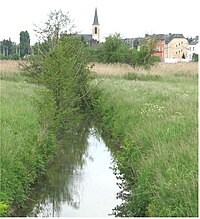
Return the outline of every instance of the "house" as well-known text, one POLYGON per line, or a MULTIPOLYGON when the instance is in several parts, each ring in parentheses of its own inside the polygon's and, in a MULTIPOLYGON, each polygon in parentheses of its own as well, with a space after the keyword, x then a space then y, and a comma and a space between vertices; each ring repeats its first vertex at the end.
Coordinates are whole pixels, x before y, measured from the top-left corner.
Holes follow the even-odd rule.
POLYGON ((143 38, 140 37, 136 38, 125 38, 121 40, 126 43, 130 46, 130 48, 140 50, 140 46, 141 42, 145 39, 143 38))
POLYGON ((189 61, 192 61, 193 55, 194 54, 198 54, 197 48, 199 41, 199 37, 197 36, 194 38, 188 39, 189 43, 189 47, 188 54, 189 61))
POLYGON ((152 39, 152 38, 156 40, 156 46, 154 56, 156 56, 160 58, 161 60, 164 59, 164 51, 165 39, 165 35, 163 34, 152 34, 154 35, 145 34, 145 38, 148 39, 152 39))
POLYGON ((188 46, 189 48, 188 40, 181 34, 173 34, 169 33, 171 34, 165 35, 164 58, 164 61, 167 62, 176 62, 181 61, 188 62, 188 46))

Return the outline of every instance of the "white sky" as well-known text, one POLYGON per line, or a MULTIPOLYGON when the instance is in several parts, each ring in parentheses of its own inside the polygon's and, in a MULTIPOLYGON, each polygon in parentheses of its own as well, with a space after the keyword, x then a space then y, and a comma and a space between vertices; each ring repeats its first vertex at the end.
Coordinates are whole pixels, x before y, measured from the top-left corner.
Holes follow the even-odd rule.
POLYGON ((186 37, 199 35, 199 26, 198 22, 200 17, 199 6, 200 0, 0 0, 0 40, 11 38, 12 41, 19 43, 19 32, 28 30, 31 40, 31 44, 35 44, 36 40, 34 30, 34 24, 39 24, 47 20, 47 16, 49 12, 55 9, 60 9, 64 12, 69 12, 70 19, 73 20, 77 30, 84 34, 91 34, 92 25, 94 16, 95 7, 97 7, 100 26, 101 40, 110 34, 119 33, 124 37, 144 37, 145 33, 153 34, 164 33, 181 33, 186 37))

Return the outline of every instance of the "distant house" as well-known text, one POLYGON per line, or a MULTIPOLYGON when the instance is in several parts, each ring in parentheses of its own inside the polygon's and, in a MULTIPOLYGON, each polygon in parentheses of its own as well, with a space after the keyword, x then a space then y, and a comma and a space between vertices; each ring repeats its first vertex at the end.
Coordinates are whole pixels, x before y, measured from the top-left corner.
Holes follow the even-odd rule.
POLYGON ((143 38, 140 37, 136 38, 125 38, 121 40, 126 43, 130 46, 130 48, 140 50, 140 46, 141 42, 145 39, 143 38))
POLYGON ((91 46, 95 47, 95 45, 99 44, 99 41, 98 41, 92 37, 92 34, 78 34, 78 36, 80 36, 85 43, 91 46))
POLYGON ((154 56, 156 56, 160 58, 160 59, 164 59, 164 51, 165 39, 165 35, 163 34, 155 34, 151 35, 145 34, 145 38, 147 39, 154 38, 156 41, 157 42, 156 45, 154 56))
POLYGON ((188 46, 189 48, 188 40, 181 34, 173 34, 169 33, 171 34, 165 35, 165 39, 164 56, 165 62, 169 62, 188 61, 188 46))
POLYGON ((188 40, 189 42, 189 46, 188 55, 189 61, 192 61, 193 55, 194 54, 198 54, 197 47, 197 46, 199 42, 199 37, 197 36, 194 38, 192 38, 188 40))

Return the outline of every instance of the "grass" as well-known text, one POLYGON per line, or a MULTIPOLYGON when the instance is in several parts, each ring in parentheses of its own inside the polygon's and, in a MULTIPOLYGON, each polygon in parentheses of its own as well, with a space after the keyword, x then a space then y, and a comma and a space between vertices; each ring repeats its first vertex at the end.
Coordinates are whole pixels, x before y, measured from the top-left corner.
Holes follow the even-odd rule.
POLYGON ((19 61, 11 60, 0 60, 0 78, 2 78, 11 77, 11 76, 20 74, 20 68, 19 61))
MULTIPOLYGON (((119 216, 151 216, 155 217, 160 216, 170 217, 174 216, 183 217, 198 217, 198 140, 197 136, 198 128, 198 103, 197 74, 198 70, 197 63, 187 63, 167 64, 162 63, 147 71, 143 70, 131 73, 140 79, 130 78, 127 79, 127 73, 131 74, 129 69, 125 70, 120 74, 112 71, 112 66, 106 64, 106 68, 98 70, 98 65, 95 70, 97 75, 96 79, 97 87, 101 95, 95 104, 96 110, 101 116, 101 122, 112 138, 122 145, 122 149, 118 157, 118 161, 119 169, 125 178, 130 196, 123 196, 126 201, 123 207, 116 209, 115 213, 119 216), (159 80, 155 80, 155 75, 159 75, 159 80), (108 66, 110 66, 109 71, 105 72, 108 66)), ((117 64, 113 70, 116 72, 117 64)), ((123 66, 118 66, 119 70, 123 66)))
POLYGON ((93 66, 92 70, 96 75, 108 77, 109 76, 115 76, 122 77, 129 73, 133 73, 147 75, 153 75, 166 76, 173 75, 171 76, 177 75, 181 75, 183 74, 185 76, 197 74, 198 70, 198 66, 197 63, 191 62, 189 63, 158 63, 154 66, 148 70, 146 70, 142 67, 138 67, 134 68, 129 65, 125 64, 110 64, 94 63, 94 68, 93 66))
MULTIPOLYGON (((32 184, 39 174, 43 172, 46 164, 54 151, 54 137, 46 134, 45 135, 43 125, 40 120, 40 116, 38 112, 38 107, 36 103, 37 97, 34 90, 39 88, 36 85, 30 84, 25 81, 23 76, 20 76, 18 71, 15 71, 13 66, 9 67, 9 61, 4 63, 3 76, 4 79, 1 80, 1 133, 0 137, 1 143, 0 160, 1 158, 0 167, 1 172, 0 183, 0 216, 9 215, 14 207, 22 206, 24 202, 27 198, 32 184)), ((16 62, 12 62, 16 66, 16 62)))

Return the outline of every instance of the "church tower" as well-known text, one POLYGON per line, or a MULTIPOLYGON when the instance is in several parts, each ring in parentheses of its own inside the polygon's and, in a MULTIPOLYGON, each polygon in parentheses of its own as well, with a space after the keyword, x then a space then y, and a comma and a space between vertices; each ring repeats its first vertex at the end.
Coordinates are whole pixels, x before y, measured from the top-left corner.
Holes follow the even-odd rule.
POLYGON ((99 43, 100 41, 100 27, 98 26, 100 26, 98 21, 97 8, 95 8, 95 12, 94 19, 92 26, 92 37, 93 39, 98 41, 99 43))

